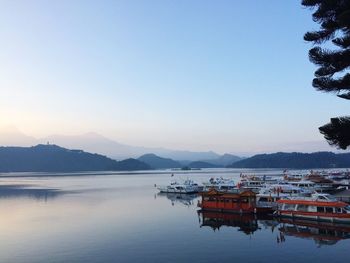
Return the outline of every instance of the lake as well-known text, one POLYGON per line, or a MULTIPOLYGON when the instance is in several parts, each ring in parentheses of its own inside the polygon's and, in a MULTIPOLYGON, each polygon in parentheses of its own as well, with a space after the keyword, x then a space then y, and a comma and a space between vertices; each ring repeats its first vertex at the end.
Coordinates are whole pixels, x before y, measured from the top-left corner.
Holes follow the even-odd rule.
POLYGON ((241 261, 249 262, 346 262, 350 254, 350 226, 342 226, 308 221, 276 221, 269 217, 239 216, 231 214, 209 213, 198 213, 197 196, 182 196, 159 194, 154 185, 168 184, 172 179, 190 178, 200 183, 212 177, 232 177, 238 179, 240 172, 259 174, 282 174, 281 170, 208 169, 207 170, 183 172, 179 171, 156 171, 121 173, 102 172, 98 173, 64 174, 42 174, 34 173, 0 174, 0 262, 172 262, 237 262, 241 261))

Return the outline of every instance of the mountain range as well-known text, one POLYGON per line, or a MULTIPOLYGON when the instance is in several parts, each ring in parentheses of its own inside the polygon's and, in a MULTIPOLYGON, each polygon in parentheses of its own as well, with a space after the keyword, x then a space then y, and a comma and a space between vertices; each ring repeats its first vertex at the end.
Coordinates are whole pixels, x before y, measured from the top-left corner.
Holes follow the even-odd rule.
POLYGON ((0 172, 66 172, 89 171, 114 171, 137 170, 149 170, 150 166, 136 159, 128 159, 121 161, 116 161, 102 155, 85 152, 81 150, 71 150, 55 145, 39 145, 31 147, 0 147, 0 172))
POLYGON ((105 137, 97 133, 92 132, 79 135, 52 135, 38 139, 27 135, 18 130, 17 128, 12 126, 13 127, 0 128, 0 146, 31 146, 39 144, 46 144, 47 142, 71 149, 81 149, 88 152, 103 154, 113 159, 121 160, 127 158, 135 158, 148 153, 153 153, 162 157, 177 160, 184 160, 193 161, 209 159, 216 159, 221 156, 213 151, 201 152, 168 149, 164 148, 154 148, 135 146, 120 143, 105 137))
POLYGON ((160 169, 177 168, 181 168, 182 166, 182 164, 169 158, 163 158, 152 153, 148 154, 146 154, 139 157, 138 160, 143 162, 147 164, 154 169, 160 169))
POLYGON ((168 158, 164 158, 152 153, 150 153, 141 156, 137 159, 147 164, 154 169, 159 169, 180 168, 184 167, 195 168, 222 168, 237 161, 243 159, 234 155, 226 154, 215 159, 199 161, 178 161, 168 158))
POLYGON ((330 152, 301 153, 294 152, 292 153, 287 153, 279 152, 278 153, 268 154, 261 154, 233 163, 228 167, 235 168, 289 168, 300 169, 323 168, 350 168, 350 153, 341 153, 337 154, 330 152))

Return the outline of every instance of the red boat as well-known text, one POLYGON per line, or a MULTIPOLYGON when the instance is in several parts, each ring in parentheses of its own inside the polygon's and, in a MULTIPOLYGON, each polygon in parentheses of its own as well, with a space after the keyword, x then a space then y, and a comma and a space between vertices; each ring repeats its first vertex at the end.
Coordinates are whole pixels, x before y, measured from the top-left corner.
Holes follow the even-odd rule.
POLYGON ((238 190, 235 192, 220 192, 214 189, 213 189, 208 192, 201 193, 201 201, 198 202, 198 206, 205 211, 217 211, 222 212, 241 213, 239 214, 248 213, 263 213, 272 212, 271 208, 261 207, 263 208, 257 207, 256 202, 256 193, 250 190, 238 190))

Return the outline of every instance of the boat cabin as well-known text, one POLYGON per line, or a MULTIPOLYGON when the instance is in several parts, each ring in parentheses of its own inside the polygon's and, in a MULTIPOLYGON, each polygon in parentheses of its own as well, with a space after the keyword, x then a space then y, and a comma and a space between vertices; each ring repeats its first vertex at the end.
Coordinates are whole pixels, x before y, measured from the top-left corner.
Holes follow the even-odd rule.
POLYGON ((319 195, 318 193, 317 198, 313 197, 309 198, 282 199, 278 201, 278 206, 277 215, 283 216, 301 218, 317 220, 322 220, 334 222, 345 222, 350 223, 350 206, 343 202, 337 201, 334 199, 328 198, 327 195, 319 195))
POLYGON ((248 190, 238 190, 234 193, 222 192, 213 189, 208 192, 201 193, 201 201, 197 204, 203 210, 238 213, 257 213, 256 204, 256 195, 254 191, 248 190))

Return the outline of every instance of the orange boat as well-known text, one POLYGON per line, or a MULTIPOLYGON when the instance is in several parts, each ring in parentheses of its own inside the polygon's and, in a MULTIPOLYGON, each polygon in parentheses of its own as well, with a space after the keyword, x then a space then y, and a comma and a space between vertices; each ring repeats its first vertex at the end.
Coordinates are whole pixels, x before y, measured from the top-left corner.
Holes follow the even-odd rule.
POLYGON ((256 193, 250 190, 238 190, 234 192, 220 192, 214 189, 213 189, 208 192, 201 193, 201 201, 198 202, 198 207, 205 211, 217 211, 222 212, 241 213, 239 214, 248 213, 261 213, 272 212, 271 208, 261 207, 263 208, 257 207, 256 202, 256 193))
POLYGON ((339 201, 330 195, 328 194, 321 194, 317 193, 308 198, 304 198, 300 197, 296 198, 282 199, 278 201, 278 207, 275 213, 280 216, 309 219, 321 221, 342 222, 346 223, 350 223, 350 206, 346 203, 339 201))

